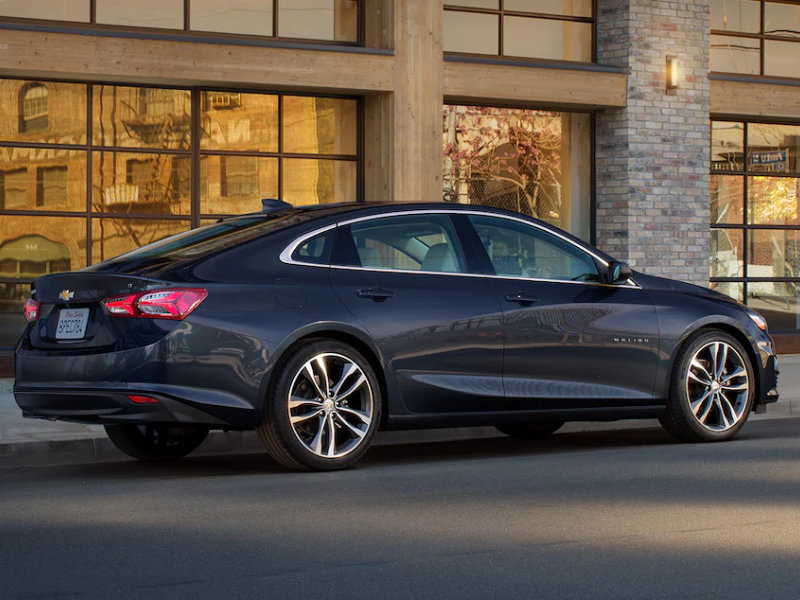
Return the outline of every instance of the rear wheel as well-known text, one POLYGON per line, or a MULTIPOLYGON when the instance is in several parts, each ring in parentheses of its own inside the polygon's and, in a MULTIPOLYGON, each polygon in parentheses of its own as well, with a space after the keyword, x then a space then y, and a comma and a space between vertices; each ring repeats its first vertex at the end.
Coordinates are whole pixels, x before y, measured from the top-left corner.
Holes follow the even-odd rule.
POLYGON ((679 439, 696 442, 721 441, 732 438, 743 426, 752 407, 755 391, 755 382, 753 368, 746 351, 736 339, 722 331, 708 330, 696 334, 690 338, 679 352, 673 372, 669 401, 665 413, 659 418, 665 429, 679 439))
POLYGON ((258 429, 259 436, 274 459, 288 468, 300 470, 336 470, 348 467, 357 461, 367 450, 377 429, 381 415, 381 400, 379 384, 370 363, 356 350, 349 345, 333 340, 317 340, 300 347, 279 369, 272 395, 268 400, 264 421, 258 429))
POLYGON ((506 424, 495 426, 500 432, 515 438, 526 439, 538 439, 546 437, 552 434, 564 425, 564 421, 554 421, 552 422, 541 422, 519 423, 506 424))
POLYGON ((204 428, 173 425, 106 425, 105 430, 112 443, 120 450, 129 456, 144 461, 166 461, 177 460, 187 455, 193 451, 204 441, 208 434, 208 430, 204 428))

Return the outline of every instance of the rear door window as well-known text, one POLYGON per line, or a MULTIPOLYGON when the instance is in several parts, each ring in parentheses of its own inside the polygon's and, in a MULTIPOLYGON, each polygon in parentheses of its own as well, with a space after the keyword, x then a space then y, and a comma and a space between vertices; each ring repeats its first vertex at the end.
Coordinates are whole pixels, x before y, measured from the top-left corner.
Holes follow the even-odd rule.
POLYGON ((334 261, 336 264, 380 270, 391 270, 436 273, 466 273, 464 256, 449 216, 441 214, 421 214, 384 217, 380 217, 354 223, 342 228, 342 232, 338 238, 334 261))

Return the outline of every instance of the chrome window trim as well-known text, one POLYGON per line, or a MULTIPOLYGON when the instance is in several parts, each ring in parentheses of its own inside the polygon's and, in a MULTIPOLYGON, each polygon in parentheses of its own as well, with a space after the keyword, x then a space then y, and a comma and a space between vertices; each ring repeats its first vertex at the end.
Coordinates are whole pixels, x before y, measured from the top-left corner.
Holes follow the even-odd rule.
POLYGON ((629 289, 642 289, 632 278, 621 284, 615 284, 557 279, 522 277, 506 275, 412 270, 390 269, 349 265, 323 265, 296 260, 291 257, 298 247, 307 240, 317 235, 344 225, 386 217, 405 216, 425 214, 461 214, 494 217, 519 222, 555 236, 592 257, 606 267, 610 266, 606 260, 563 235, 521 218, 488 212, 474 210, 430 209, 418 209, 420 210, 400 211, 371 215, 350 219, 316 229, 301 236, 292 242, 280 253, 280 261, 290 265, 372 272, 398 273, 432 275, 461 276, 482 278, 551 283, 563 283, 618 288, 623 287, 629 289))

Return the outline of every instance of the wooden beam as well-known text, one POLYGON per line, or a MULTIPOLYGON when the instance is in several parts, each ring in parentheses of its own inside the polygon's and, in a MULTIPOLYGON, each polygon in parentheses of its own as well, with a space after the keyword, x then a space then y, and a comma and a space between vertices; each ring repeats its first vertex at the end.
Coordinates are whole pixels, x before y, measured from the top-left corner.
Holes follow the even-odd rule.
POLYGON ((394 0, 393 21, 395 48, 395 86, 392 109, 392 201, 435 201, 443 199, 442 171, 442 118, 443 0, 394 0))
POLYGON ((0 76, 130 82, 181 86, 204 85, 341 92, 390 92, 394 85, 394 58, 390 55, 365 52, 347 52, 196 42, 26 31, 3 30, 0 39, 0 76))
POLYGON ((627 75, 620 73, 586 70, 564 69, 533 66, 502 65, 448 60, 444 65, 444 94, 447 101, 464 102, 489 102, 510 103, 523 106, 536 106, 584 108, 584 109, 626 107, 627 75))
POLYGON ((711 114, 716 115, 722 115, 775 118, 780 119, 797 119, 800 114, 800 86, 768 83, 715 80, 711 80, 711 114))

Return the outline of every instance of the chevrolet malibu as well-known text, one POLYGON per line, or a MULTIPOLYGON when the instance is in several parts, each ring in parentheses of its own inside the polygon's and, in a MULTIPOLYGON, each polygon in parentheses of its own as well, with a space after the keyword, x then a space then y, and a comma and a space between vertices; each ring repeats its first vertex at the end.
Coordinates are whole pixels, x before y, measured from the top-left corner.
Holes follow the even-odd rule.
POLYGON ((25 416, 103 424, 112 442, 125 453, 140 460, 177 460, 197 448, 211 430, 256 430, 273 458, 291 469, 330 470, 348 467, 365 454, 377 430, 490 425, 511 436, 534 439, 554 432, 566 421, 658 418, 666 430, 680 440, 703 442, 731 439, 750 415, 778 398, 775 350, 763 317, 730 298, 704 288, 639 273, 568 234, 532 218, 493 208, 447 204, 350 204, 296 207, 273 201, 262 213, 233 217, 158 242, 76 272, 39 277, 24 310, 29 323, 16 348, 14 395, 25 416))

